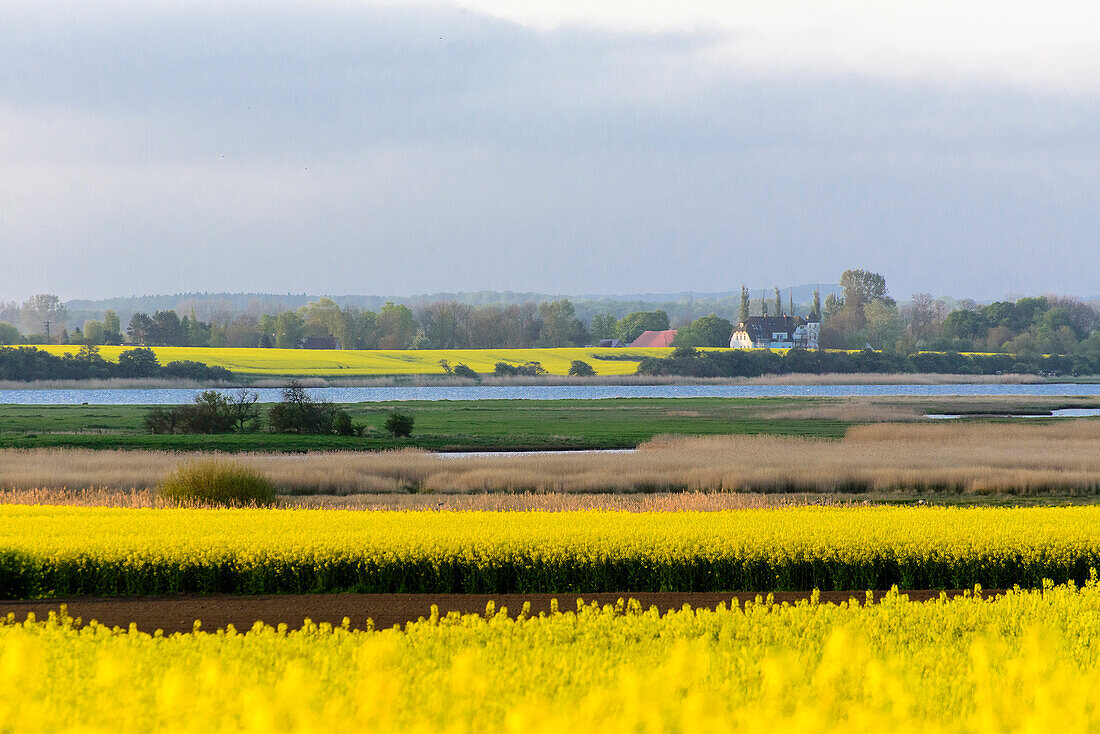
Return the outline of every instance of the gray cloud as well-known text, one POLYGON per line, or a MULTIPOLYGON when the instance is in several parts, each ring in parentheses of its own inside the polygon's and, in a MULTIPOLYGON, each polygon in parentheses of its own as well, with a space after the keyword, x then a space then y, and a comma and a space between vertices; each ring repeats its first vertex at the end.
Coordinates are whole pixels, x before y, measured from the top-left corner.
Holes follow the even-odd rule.
POLYGON ((626 34, 574 30, 536 31, 475 14, 436 9, 388 10, 334 3, 266 4, 29 3, 0 4, 0 157, 7 172, 0 184, 0 292, 19 296, 44 289, 79 296, 202 289, 402 293, 491 287, 567 292, 726 290, 747 283, 830 281, 849 265, 878 268, 901 296, 915 290, 993 297, 1010 291, 1094 292, 1097 265, 1100 103, 1093 97, 969 83, 897 82, 848 76, 759 74, 717 66, 706 54, 718 38, 707 34, 626 34))

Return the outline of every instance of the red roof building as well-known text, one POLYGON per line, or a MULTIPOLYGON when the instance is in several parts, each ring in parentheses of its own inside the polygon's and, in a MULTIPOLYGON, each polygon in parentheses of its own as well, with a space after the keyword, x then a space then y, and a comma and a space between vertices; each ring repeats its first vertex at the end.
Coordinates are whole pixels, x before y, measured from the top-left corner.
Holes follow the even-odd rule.
POLYGON ((671 347, 672 343, 676 336, 678 330, 672 329, 661 331, 644 331, 635 341, 631 343, 630 347, 671 347))

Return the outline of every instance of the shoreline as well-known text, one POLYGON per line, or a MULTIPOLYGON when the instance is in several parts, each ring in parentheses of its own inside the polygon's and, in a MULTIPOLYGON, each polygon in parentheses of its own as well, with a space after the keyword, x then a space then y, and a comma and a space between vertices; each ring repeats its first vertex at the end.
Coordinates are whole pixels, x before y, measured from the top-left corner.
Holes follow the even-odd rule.
POLYGON ((668 376, 644 376, 630 375, 583 377, 552 376, 536 377, 485 377, 481 381, 425 375, 389 377, 351 378, 331 378, 288 375, 284 377, 267 376, 237 383, 216 382, 208 383, 185 380, 134 378, 115 378, 107 380, 88 380, 0 381, 0 391, 56 390, 169 389, 237 389, 282 388, 294 379, 307 388, 408 388, 433 387, 586 386, 743 386, 766 385, 788 386, 811 385, 1025 385, 1052 384, 1093 384, 1100 381, 1100 377, 1055 379, 1023 374, 975 375, 926 373, 794 373, 746 378, 699 378, 668 376))

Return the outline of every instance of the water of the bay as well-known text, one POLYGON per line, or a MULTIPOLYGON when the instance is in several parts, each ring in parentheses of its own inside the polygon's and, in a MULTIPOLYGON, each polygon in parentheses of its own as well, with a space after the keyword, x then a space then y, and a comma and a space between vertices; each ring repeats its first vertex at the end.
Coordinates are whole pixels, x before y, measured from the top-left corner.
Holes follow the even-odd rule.
MULTIPOLYGON (((859 385, 598 385, 519 386, 347 387, 309 388, 310 395, 337 403, 356 403, 422 400, 497 400, 520 399, 543 400, 630 398, 735 397, 748 398, 765 397, 940 396, 1100 396, 1100 384, 1043 383, 1039 384, 859 385)), ((199 389, 44 389, 0 390, 0 404, 49 405, 97 404, 112 405, 182 404, 192 401, 199 389)), ((256 389, 261 402, 278 402, 282 392, 275 388, 256 389)))

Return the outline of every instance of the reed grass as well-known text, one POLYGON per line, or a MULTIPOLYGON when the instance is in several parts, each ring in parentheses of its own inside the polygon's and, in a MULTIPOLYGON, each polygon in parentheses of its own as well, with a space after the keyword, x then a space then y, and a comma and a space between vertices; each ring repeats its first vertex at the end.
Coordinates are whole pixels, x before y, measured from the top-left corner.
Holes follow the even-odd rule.
MULTIPOLYGON (((284 495, 277 498, 275 506, 290 509, 320 509, 362 511, 529 511, 564 512, 596 509, 609 511, 638 512, 714 511, 802 506, 844 506, 869 503, 860 496, 799 493, 780 494, 693 492, 647 494, 533 493, 448 494, 444 495, 407 494, 284 495)), ((103 488, 77 489, 37 489, 0 492, 0 504, 45 505, 89 507, 151 508, 182 507, 217 507, 216 503, 167 500, 151 489, 120 491, 103 488)))
MULTIPOLYGON (((447 459, 416 449, 368 453, 339 452, 286 455, 240 454, 234 459, 265 473, 281 495, 317 495, 494 493, 703 492, 780 492, 851 493, 905 491, 923 492, 1092 495, 1100 491, 1100 420, 1079 420, 1037 423, 872 424, 852 427, 843 440, 759 436, 660 437, 642 445, 636 453, 541 454, 447 459)), ((95 489, 125 492, 152 488, 182 461, 176 453, 69 450, 0 450, 0 490, 95 489)))

